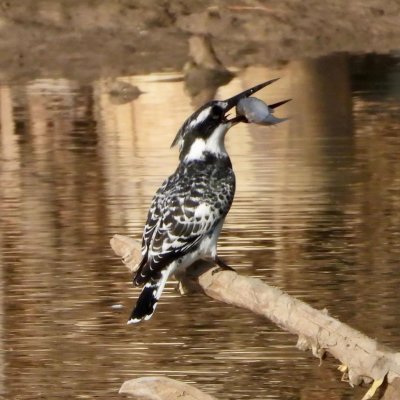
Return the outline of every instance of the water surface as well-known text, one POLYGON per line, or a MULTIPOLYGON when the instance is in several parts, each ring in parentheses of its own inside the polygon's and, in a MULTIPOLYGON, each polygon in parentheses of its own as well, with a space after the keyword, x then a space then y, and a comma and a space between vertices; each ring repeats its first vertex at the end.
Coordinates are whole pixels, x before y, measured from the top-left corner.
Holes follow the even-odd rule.
MULTIPOLYGON (((175 292, 175 282, 170 282, 154 317, 146 323, 127 327, 126 322, 139 290, 131 287, 130 276, 108 246, 111 235, 118 233, 140 238, 151 196, 165 177, 176 169, 177 151, 169 147, 176 132, 193 107, 178 73, 123 77, 119 80, 136 85, 145 93, 131 102, 115 102, 109 94, 109 80, 105 79, 86 85, 63 79, 36 80, 18 86, 5 82, 0 89, 1 156, 0 163, 0 301, 1 391, 4 399, 118 399, 117 391, 124 380, 141 376, 164 375, 192 383, 221 399, 358 399, 362 389, 353 390, 339 380, 336 360, 328 359, 321 368, 310 354, 295 350, 295 338, 262 318, 198 295, 182 297, 175 292)), ((400 70, 398 59, 388 57, 356 58, 333 56, 318 60, 292 62, 279 69, 251 68, 238 75, 229 85, 219 88, 215 96, 223 99, 259 82, 279 76, 283 79, 259 93, 268 103, 291 97, 295 100, 279 110, 280 116, 291 115, 290 121, 273 128, 242 125, 231 130, 226 141, 237 177, 237 194, 220 239, 220 254, 241 273, 262 278, 319 308, 327 308, 331 314, 395 349, 400 349, 400 273, 400 70)))

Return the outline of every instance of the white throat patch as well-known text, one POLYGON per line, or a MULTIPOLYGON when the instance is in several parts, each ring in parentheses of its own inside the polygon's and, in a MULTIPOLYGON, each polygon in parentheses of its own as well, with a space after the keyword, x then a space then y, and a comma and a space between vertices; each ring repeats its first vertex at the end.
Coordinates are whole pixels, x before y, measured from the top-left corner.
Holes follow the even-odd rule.
POLYGON ((217 155, 225 155, 227 154, 224 143, 224 138, 226 133, 231 126, 228 122, 228 124, 220 124, 214 131, 211 136, 206 139, 199 138, 195 139, 191 146, 189 151, 186 155, 184 159, 185 161, 198 160, 203 160, 206 152, 217 155))

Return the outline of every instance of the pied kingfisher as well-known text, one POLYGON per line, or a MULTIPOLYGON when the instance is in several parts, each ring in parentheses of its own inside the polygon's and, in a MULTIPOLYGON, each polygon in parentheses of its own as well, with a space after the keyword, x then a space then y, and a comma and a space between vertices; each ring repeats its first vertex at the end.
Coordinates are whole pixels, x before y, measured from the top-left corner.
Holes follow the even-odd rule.
MULTIPOLYGON (((201 107, 188 118, 178 132, 172 144, 179 146, 179 164, 177 169, 159 188, 152 201, 144 230, 142 241, 142 259, 133 280, 134 286, 145 285, 131 314, 128 324, 151 318, 169 276, 178 269, 185 268, 200 259, 214 260, 222 268, 229 268, 217 255, 217 241, 224 221, 233 201, 235 190, 235 177, 230 159, 224 145, 224 138, 230 128, 240 122, 248 122, 244 116, 237 116, 228 120, 227 112, 237 105, 240 100, 248 97, 257 91, 276 81, 276 78, 258 85, 224 101, 211 101, 201 107)), ((281 105, 283 101, 269 107, 281 105)))

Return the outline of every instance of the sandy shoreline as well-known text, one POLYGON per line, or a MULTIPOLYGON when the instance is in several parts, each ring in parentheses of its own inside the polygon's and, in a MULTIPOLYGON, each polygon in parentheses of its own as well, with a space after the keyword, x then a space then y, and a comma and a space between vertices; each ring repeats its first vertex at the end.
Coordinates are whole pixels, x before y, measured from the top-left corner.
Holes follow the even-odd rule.
POLYGON ((114 76, 138 74, 167 70, 181 70, 188 57, 188 38, 193 34, 205 34, 210 36, 216 51, 223 64, 239 68, 257 64, 271 65, 295 59, 321 56, 333 52, 367 53, 372 52, 386 53, 400 48, 400 2, 393 0, 336 0, 328 2, 316 1, 283 0, 278 2, 256 0, 224 1, 137 1, 131 0, 103 2, 99 0, 89 1, 63 0, 26 0, 13 2, 1 1, 0 6, 0 80, 23 80, 41 77, 66 77, 83 80, 93 79, 99 76, 114 76))

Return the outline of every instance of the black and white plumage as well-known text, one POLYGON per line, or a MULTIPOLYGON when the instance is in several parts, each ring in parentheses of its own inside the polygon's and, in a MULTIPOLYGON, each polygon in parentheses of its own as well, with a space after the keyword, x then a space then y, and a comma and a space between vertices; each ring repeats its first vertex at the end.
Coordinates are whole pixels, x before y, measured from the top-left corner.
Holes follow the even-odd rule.
POLYGON ((189 117, 179 131, 172 145, 179 145, 180 155, 180 162, 176 170, 160 187, 153 198, 144 230, 142 242, 142 259, 133 281, 135 285, 145 285, 132 312, 128 323, 135 323, 151 317, 169 276, 178 269, 187 267, 199 259, 209 259, 219 262, 217 255, 217 242, 224 220, 230 209, 235 194, 235 177, 230 159, 224 145, 225 133, 238 122, 244 121, 242 116, 228 120, 226 114, 231 109, 241 100, 276 80, 272 80, 259 85, 225 101, 213 101, 206 104, 189 117))

